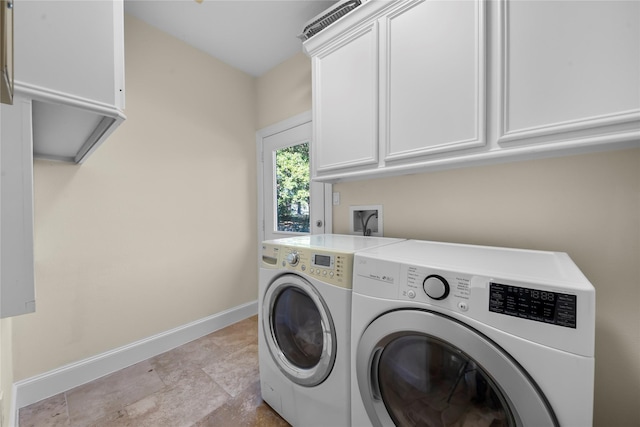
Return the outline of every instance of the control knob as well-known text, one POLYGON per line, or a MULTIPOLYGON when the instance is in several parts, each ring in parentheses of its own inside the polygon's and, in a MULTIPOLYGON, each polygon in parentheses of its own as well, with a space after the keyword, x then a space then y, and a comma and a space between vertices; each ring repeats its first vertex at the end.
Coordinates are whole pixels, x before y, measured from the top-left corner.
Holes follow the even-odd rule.
POLYGON ((286 260, 291 266, 295 267, 299 262, 299 254, 296 252, 291 252, 286 256, 286 260))
POLYGON ((423 288, 425 292, 431 299, 438 300, 444 300, 449 294, 450 288, 448 283, 444 277, 437 275, 430 275, 424 280, 423 284, 423 288))

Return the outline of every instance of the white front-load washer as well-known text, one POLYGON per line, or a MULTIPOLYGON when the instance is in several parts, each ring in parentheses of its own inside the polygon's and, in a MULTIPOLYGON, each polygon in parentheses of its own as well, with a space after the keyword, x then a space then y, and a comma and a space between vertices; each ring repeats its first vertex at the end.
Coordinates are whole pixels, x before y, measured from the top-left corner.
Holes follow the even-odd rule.
POLYGON ((592 426, 594 373, 595 290, 566 253, 498 248, 409 240, 398 244, 360 252, 355 255, 352 306, 352 421, 353 427, 372 426, 510 426, 541 427, 545 426, 582 427, 592 426))
POLYGON ((259 364, 262 398, 293 426, 328 426, 337 427, 350 425, 350 333, 353 256, 357 251, 403 241, 398 239, 341 235, 307 235, 263 242, 261 267, 259 274, 259 364))

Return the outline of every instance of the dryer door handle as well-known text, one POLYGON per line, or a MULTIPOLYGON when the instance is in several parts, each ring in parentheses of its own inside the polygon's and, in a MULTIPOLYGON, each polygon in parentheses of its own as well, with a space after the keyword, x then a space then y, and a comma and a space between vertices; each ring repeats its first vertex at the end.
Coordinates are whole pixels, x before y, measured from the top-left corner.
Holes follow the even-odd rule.
POLYGON ((380 359, 383 349, 384 348, 380 347, 375 350, 371 359, 370 372, 370 385, 372 397, 376 400, 380 401, 382 398, 380 390, 379 377, 379 365, 380 359))

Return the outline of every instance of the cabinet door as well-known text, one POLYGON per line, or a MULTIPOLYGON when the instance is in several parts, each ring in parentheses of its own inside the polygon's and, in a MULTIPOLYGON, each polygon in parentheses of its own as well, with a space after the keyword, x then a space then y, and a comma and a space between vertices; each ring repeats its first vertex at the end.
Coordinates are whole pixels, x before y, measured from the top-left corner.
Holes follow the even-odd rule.
POLYGON ((582 143, 600 143, 617 134, 618 141, 625 132, 637 138, 640 114, 640 1, 500 1, 498 18, 500 43, 498 51, 500 59, 499 104, 499 142, 504 144, 515 141, 565 143, 573 140, 582 143))
POLYGON ((383 114, 382 133, 386 140, 386 161, 485 145, 485 21, 484 2, 475 0, 447 1, 419 0, 408 2, 402 7, 383 18, 381 29, 384 47, 382 63, 387 65, 382 72, 381 79, 384 90, 381 95, 383 114))
POLYGON ((105 1, 54 1, 34 0, 15 2, 15 71, 16 81, 29 87, 73 96, 123 108, 123 38, 123 13, 121 0, 105 1))
POLYGON ((314 173, 368 165, 377 165, 378 159, 378 95, 378 59, 377 24, 374 22, 338 40, 313 57, 313 74, 314 134, 312 162, 314 173))
POLYGON ((15 36, 15 94, 33 100, 33 144, 35 157, 79 163, 83 162, 126 118, 122 110, 124 106, 124 35, 123 0, 77 1, 61 1, 32 0, 14 2, 15 36))
POLYGON ((0 134, 0 165, 1 169, 0 186, 0 317, 5 318, 35 311, 35 291, 33 229, 33 166, 32 143, 32 101, 16 96, 13 105, 1 105, 0 112, 2 126, 0 134))

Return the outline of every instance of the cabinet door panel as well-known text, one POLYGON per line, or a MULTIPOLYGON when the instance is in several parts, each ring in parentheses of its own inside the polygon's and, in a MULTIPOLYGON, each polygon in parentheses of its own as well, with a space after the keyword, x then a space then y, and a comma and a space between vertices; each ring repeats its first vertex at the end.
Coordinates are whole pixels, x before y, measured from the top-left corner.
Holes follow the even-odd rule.
POLYGON ((401 158, 485 144, 484 125, 485 118, 484 97, 484 1, 416 1, 386 17, 386 78, 382 78, 385 86, 387 139, 386 160, 401 158))
POLYGON ((501 41, 502 69, 501 84, 501 137, 530 137, 567 131, 581 130, 638 119, 640 111, 640 19, 640 1, 509 1, 502 4, 501 41))
POLYGON ((35 312, 35 289, 33 231, 33 166, 32 143, 32 101, 16 96, 13 105, 1 105, 0 112, 2 119, 2 128, 0 132, 0 165, 1 169, 0 190, 0 317, 4 318, 35 312))
POLYGON ((121 62, 122 49, 114 43, 114 26, 121 20, 122 12, 117 16, 114 3, 121 3, 109 1, 73 1, 67 2, 34 0, 17 2, 15 6, 15 77, 19 82, 112 105, 120 95, 119 91, 122 87, 114 88, 116 82, 122 84, 121 70, 117 70, 113 60, 121 62))
POLYGON ((314 76, 314 157, 314 170, 322 171, 377 163, 377 100, 377 27, 374 23, 337 43, 328 50, 313 58, 314 76))

